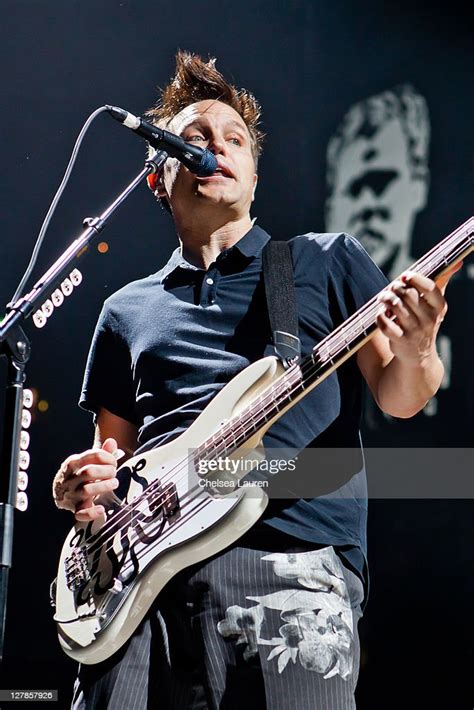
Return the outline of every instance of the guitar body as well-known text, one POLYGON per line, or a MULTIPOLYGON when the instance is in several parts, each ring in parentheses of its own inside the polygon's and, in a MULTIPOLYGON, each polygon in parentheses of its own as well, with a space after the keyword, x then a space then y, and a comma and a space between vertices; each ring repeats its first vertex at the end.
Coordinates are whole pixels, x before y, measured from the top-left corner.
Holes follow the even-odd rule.
MULTIPOLYGON (((92 523, 76 523, 64 543, 60 559, 55 591, 56 615, 60 644, 67 655, 84 664, 98 663, 115 653, 133 633, 166 583, 179 571, 219 552, 241 537, 262 515, 269 499, 260 486, 239 487, 224 496, 201 490, 193 497, 189 492, 199 479, 182 460, 189 461, 189 453, 211 437, 225 421, 234 417, 281 375, 283 369, 276 357, 267 357, 250 365, 223 388, 185 433, 170 443, 128 460, 117 472, 127 474, 131 481, 125 500, 121 502, 114 494, 100 499, 106 509, 106 516, 92 523)), ((260 443, 267 424, 228 457, 241 459, 251 454, 252 462, 265 457, 260 443)))

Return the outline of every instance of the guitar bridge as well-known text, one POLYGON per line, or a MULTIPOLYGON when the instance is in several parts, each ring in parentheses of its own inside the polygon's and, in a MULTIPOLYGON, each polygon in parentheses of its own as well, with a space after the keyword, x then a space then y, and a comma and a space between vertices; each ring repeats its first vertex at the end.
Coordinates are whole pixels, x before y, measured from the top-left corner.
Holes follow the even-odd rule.
POLYGON ((65 560, 65 573, 66 583, 69 589, 74 592, 79 589, 91 579, 88 567, 87 555, 83 547, 76 547, 72 552, 65 560))

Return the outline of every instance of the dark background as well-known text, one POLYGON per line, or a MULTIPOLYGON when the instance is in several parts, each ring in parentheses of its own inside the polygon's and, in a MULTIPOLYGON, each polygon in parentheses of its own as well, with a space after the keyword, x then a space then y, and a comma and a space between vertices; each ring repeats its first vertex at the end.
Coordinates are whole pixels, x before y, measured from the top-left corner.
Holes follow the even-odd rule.
MULTIPOLYGON (((263 105, 263 126, 267 136, 254 211, 259 223, 278 239, 324 229, 325 157, 326 144, 348 107, 362 98, 409 80, 427 100, 432 123, 430 201, 416 222, 413 252, 420 256, 472 213, 473 164, 472 137, 472 27, 467 9, 452 1, 442 10, 422 2, 281 1, 257 0, 159 3, 153 0, 2 0, 0 37, 2 158, 0 269, 0 302, 7 303, 25 269, 42 220, 60 180, 75 139, 88 114, 104 103, 118 104, 138 114, 148 108, 173 71, 177 47, 218 57, 218 69, 255 93, 263 105)), ((41 332, 28 327, 34 342, 27 382, 49 406, 47 413, 36 412, 31 430, 30 509, 16 517, 14 564, 10 584, 3 688, 59 688, 61 708, 67 708, 76 665, 60 652, 48 600, 48 584, 54 578, 60 548, 72 521, 66 512, 57 512, 50 499, 51 480, 60 462, 69 454, 89 447, 92 436, 91 418, 76 407, 84 363, 95 321, 103 299, 129 280, 157 271, 176 244, 172 223, 143 187, 120 209, 102 237, 111 247, 105 256, 93 249, 83 263, 84 282, 41 332)), ((472 581, 473 501, 424 501, 371 501, 369 536, 372 593, 362 626, 363 653, 358 695, 361 710, 388 708, 449 708, 455 710, 472 708, 472 581)), ((38 277, 80 231, 83 217, 99 213, 142 166, 143 144, 103 115, 90 129, 66 194, 49 232, 35 273, 38 277)), ((447 325, 463 345, 456 356, 449 415, 432 430, 428 418, 404 422, 399 436, 405 445, 472 446, 472 403, 471 363, 473 286, 465 267, 455 284, 447 325)))

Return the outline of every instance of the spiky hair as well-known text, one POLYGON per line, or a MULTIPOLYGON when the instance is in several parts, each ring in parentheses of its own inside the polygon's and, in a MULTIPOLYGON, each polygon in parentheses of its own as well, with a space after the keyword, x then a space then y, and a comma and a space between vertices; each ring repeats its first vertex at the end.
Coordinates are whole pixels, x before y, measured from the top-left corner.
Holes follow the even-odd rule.
POLYGON ((162 128, 166 128, 174 117, 187 106, 196 102, 209 99, 218 100, 230 106, 240 115, 248 129, 250 135, 252 152, 256 164, 261 153, 264 135, 258 127, 261 113, 261 107, 253 95, 245 89, 238 89, 233 85, 227 82, 223 76, 215 67, 216 58, 211 58, 206 62, 198 55, 179 50, 176 56, 176 70, 174 75, 167 86, 161 90, 161 94, 156 104, 145 113, 154 124, 162 128))

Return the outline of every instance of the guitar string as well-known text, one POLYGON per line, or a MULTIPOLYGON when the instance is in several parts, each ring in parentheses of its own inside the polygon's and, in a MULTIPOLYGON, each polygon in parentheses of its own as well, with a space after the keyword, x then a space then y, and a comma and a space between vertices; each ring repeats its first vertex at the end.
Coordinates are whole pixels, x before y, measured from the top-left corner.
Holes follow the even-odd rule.
MULTIPOLYGON (((153 545, 161 544, 183 524, 187 522, 187 518, 191 516, 195 516, 196 513, 200 512, 212 502, 214 502, 214 498, 209 498, 199 501, 198 496, 194 496, 191 503, 194 501, 198 503, 187 512, 180 516, 179 523, 176 523, 165 530, 164 533, 150 543, 144 542, 143 544, 147 546, 141 553, 135 554, 138 561, 147 554, 153 545)), ((129 559, 124 562, 122 570, 133 566, 132 561, 129 559)), ((79 578, 81 574, 68 578, 69 583, 79 578)), ((140 523, 136 523, 133 529, 137 528, 140 523)), ((154 522, 158 524, 158 520, 154 522)), ((162 551, 166 553, 166 549, 162 551)))
MULTIPOLYGON (((144 547, 141 551, 136 552, 136 557, 138 563, 145 557, 152 553, 153 548, 161 544, 176 531, 176 527, 172 526, 165 531, 163 535, 149 543, 143 543, 144 547)), ((123 579, 124 586, 130 582, 126 579, 127 571, 133 571, 133 562, 128 555, 120 571, 120 575, 123 579)), ((205 508, 212 502, 210 498, 191 509, 184 517, 187 518, 193 517, 205 508)), ((97 606, 98 611, 108 603, 108 599, 114 595, 109 588, 104 594, 97 606)), ((165 548, 159 552, 164 553, 173 548, 165 548)), ((183 524, 187 522, 187 520, 183 520, 183 524)), ((217 519, 215 523, 220 522, 217 519)))
MULTIPOLYGON (((110 532, 110 527, 116 527, 119 522, 127 522, 127 531, 136 527, 142 523, 138 518, 143 511, 137 508, 144 502, 151 507, 157 501, 164 495, 160 490, 156 496, 151 496, 157 483, 155 480, 151 485, 147 487, 143 493, 131 502, 126 511, 120 509, 114 517, 109 519, 110 525, 104 525, 94 538, 90 538, 87 544, 89 554, 100 546, 104 546, 110 541, 114 539, 116 534, 120 531, 120 527, 114 530, 111 536, 105 540, 102 539, 104 533, 110 532)), ((199 486, 189 489, 185 495, 180 498, 180 502, 184 502, 187 498, 191 498, 191 503, 195 500, 197 496, 192 494, 199 490, 199 486)), ((293 383, 293 390, 301 384, 302 375, 297 368, 293 368, 293 375, 296 375, 297 379, 296 383, 293 383)), ((225 441, 221 441, 219 446, 214 444, 214 456, 218 453, 224 443, 224 450, 226 449, 225 441)), ((175 470, 178 466, 178 473, 184 469, 182 465, 183 461, 189 463, 191 457, 189 456, 175 466, 175 470)), ((167 529, 171 532, 175 532, 178 526, 183 524, 182 518, 171 527, 167 529)), ((282 389, 280 382, 279 390, 279 394, 288 395, 288 390, 285 384, 282 389)), ((306 362, 306 366, 312 367, 312 362, 306 362)), ((174 496, 170 495, 162 503, 170 499, 174 496)), ((238 447, 237 443, 234 438, 233 444, 238 447)), ((206 502, 211 502, 211 498, 206 502)), ((164 477, 159 480, 163 481, 164 477)), ((171 472, 167 475, 172 475, 171 472)))
MULTIPOLYGON (((154 548, 153 547, 163 542, 175 529, 174 527, 170 527, 165 531, 163 535, 149 543, 142 543, 147 547, 135 556, 138 562, 139 561, 154 548)), ((183 516, 183 520, 192 516, 199 512, 211 502, 210 500, 203 500, 187 513, 183 516)), ((108 603, 109 598, 115 596, 114 592, 110 592, 110 588, 104 592, 101 600, 97 605, 97 610, 99 610, 108 603)), ((128 558, 124 562, 120 572, 121 575, 129 569, 133 569, 133 562, 128 558)), ((168 551, 164 548, 163 553, 168 551)), ((126 584, 127 580, 125 579, 123 583, 126 584)))
MULTIPOLYGON (((271 400, 271 405, 278 407, 274 399, 282 395, 287 397, 300 387, 304 390, 303 380, 308 372, 313 375, 326 366, 329 362, 316 362, 315 357, 324 347, 329 345, 331 340, 336 340, 335 336, 340 329, 349 330, 353 320, 360 321, 363 317, 372 316, 374 310, 380 309, 380 303, 376 300, 378 294, 314 347, 311 354, 307 356, 300 367, 297 365, 290 368, 280 377, 280 382, 276 381, 268 394, 260 396, 256 402, 259 406, 271 400), (289 377, 296 374, 297 378, 296 383, 289 383, 290 387, 286 384, 289 377)), ((160 496, 168 496, 163 502, 172 499, 173 495, 168 495, 168 491, 164 492, 160 491, 156 497, 151 499, 149 494, 153 494, 157 484, 161 486, 165 479, 180 473, 190 462, 190 456, 179 462, 158 481, 153 482, 135 499, 129 504, 127 511, 120 510, 105 523, 93 541, 89 540, 89 545, 96 544, 100 540, 100 544, 106 544, 120 529, 114 531, 111 538, 102 541, 102 536, 108 533, 111 527, 121 522, 120 518, 130 517, 133 521, 134 508, 138 514, 142 512, 135 509, 145 501, 150 505, 158 500, 160 496)), ((211 454, 215 456, 225 451, 231 453, 232 449, 228 450, 227 439, 227 433, 222 433, 217 443, 212 444, 213 450, 211 454)), ((430 253, 430 252, 413 266, 419 268, 418 273, 422 273, 421 268, 426 269, 428 265, 433 264, 435 260, 429 259, 430 253)), ((340 348, 332 355, 330 361, 334 360, 349 346, 346 337, 340 348)), ((357 330, 356 338, 367 330, 374 323, 370 323, 357 330)), ((231 425, 235 433, 235 423, 232 419, 221 431, 228 431, 231 425)), ((197 449, 205 449, 212 436, 197 449)), ((243 410, 236 418, 239 422, 247 410, 243 410)), ((459 244, 457 253, 461 253, 466 249, 459 244)), ((234 436, 233 444, 237 449, 241 444, 236 443, 234 436)), ((253 419, 254 425, 262 420, 261 415, 258 420, 253 419)), ((267 411, 263 416, 263 422, 268 417, 267 411)), ((437 256, 440 245, 434 248, 437 256)), ((249 433, 248 439, 252 434, 244 431, 244 436, 249 433)), ((196 460, 196 450, 192 457, 196 460)), ((441 265, 438 258, 437 266, 441 265)), ((242 437, 241 433, 236 440, 242 437)), ((451 254, 452 260, 455 255, 451 254)), ((190 489, 190 492, 197 489, 190 489)), ((434 271, 430 268, 429 272, 434 271)), ((128 529, 134 526, 130 525, 128 529)), ((184 500, 185 496, 180 500, 184 500)))
MULTIPOLYGON (((144 502, 152 505, 163 495, 163 504, 172 499, 173 495, 166 492, 155 490, 167 484, 169 478, 173 477, 175 483, 181 482, 185 478, 175 478, 196 459, 196 451, 180 461, 157 481, 153 481, 140 495, 128 504, 127 510, 118 510, 116 515, 112 516, 96 535, 89 539, 88 544, 89 548, 98 544, 103 545, 109 540, 102 540, 104 534, 108 533, 111 527, 115 527, 121 522, 133 515, 133 508, 137 509, 144 502), (157 491, 157 497, 150 496, 157 491)), ((285 380, 290 376, 297 381, 288 385, 284 382, 275 383, 271 394, 263 396, 258 402, 259 406, 263 403, 277 406, 275 400, 279 397, 289 397, 302 383, 302 376, 313 369, 310 363, 306 362, 299 373, 297 366, 292 368, 292 373, 289 369, 285 374, 285 380)), ((212 449, 206 453, 216 456, 225 451, 230 454, 228 437, 226 436, 212 443, 212 449)), ((267 412, 263 408, 258 418, 252 417, 254 427, 266 420, 267 412)), ((232 443, 235 448, 239 447, 239 439, 242 438, 242 433, 235 435, 235 432, 232 437, 232 443)), ((113 536, 120 530, 112 531, 113 536)), ((311 355, 307 359, 313 359, 311 355)), ((191 493, 196 489, 190 489, 191 493)), ((143 512, 138 509, 137 513, 143 512)))

